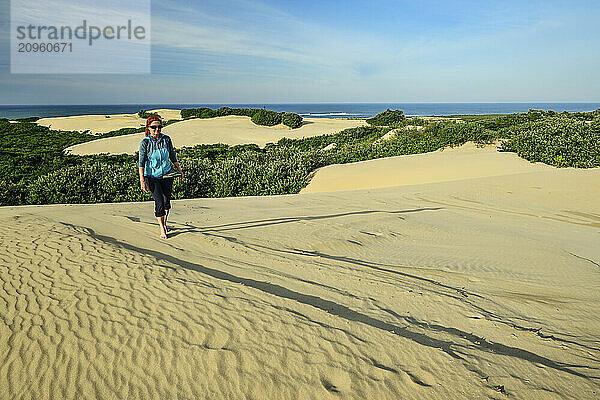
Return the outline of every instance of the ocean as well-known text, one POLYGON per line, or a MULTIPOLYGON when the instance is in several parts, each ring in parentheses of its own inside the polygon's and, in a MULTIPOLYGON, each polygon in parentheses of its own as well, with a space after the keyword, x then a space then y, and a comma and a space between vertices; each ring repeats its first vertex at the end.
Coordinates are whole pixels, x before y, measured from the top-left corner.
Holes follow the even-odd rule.
POLYGON ((530 109, 576 112, 592 111, 600 108, 600 103, 290 103, 276 104, 262 103, 260 104, 142 104, 44 105, 0 105, 0 118, 47 117, 95 114, 103 115, 107 114, 136 113, 142 109, 147 110, 162 108, 170 108, 174 109, 206 107, 215 109, 224 106, 228 106, 232 108, 264 108, 277 111, 297 113, 304 117, 327 117, 331 118, 348 117, 368 118, 388 109, 396 109, 403 110, 406 116, 442 116, 466 114, 504 114, 526 112, 530 109))

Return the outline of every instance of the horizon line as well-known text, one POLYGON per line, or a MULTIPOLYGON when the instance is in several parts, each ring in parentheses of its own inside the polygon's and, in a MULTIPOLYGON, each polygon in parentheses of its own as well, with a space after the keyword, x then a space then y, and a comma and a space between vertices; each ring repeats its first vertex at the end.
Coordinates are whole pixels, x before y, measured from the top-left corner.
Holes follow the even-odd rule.
POLYGON ((448 102, 438 101, 414 102, 410 101, 406 102, 391 101, 391 102, 378 101, 376 102, 242 102, 225 102, 203 103, 199 102, 191 103, 181 102, 183 103, 66 103, 44 104, 0 104, 0 107, 9 106, 75 106, 124 105, 222 105, 226 104, 235 105, 281 104, 369 104, 530 104, 534 103, 543 104, 600 104, 600 101, 452 101, 448 102))

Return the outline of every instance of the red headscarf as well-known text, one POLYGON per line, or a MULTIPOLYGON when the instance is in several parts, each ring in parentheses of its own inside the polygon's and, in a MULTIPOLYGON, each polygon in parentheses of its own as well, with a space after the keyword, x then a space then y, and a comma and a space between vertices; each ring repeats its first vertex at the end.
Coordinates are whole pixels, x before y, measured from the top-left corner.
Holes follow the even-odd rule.
POLYGON ((157 115, 152 115, 148 117, 146 122, 145 135, 146 137, 150 135, 150 131, 149 128, 148 128, 153 121, 160 121, 162 126, 162 121, 160 117, 157 115))

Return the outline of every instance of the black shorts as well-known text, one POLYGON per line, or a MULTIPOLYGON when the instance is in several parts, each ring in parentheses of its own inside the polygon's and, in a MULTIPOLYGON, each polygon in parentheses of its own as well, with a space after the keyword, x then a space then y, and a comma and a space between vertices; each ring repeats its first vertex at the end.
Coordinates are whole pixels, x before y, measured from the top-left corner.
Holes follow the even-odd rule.
POLYGON ((168 178, 162 179, 145 176, 145 179, 147 187, 150 191, 155 202, 155 216, 160 217, 165 215, 167 210, 171 208, 170 202, 172 193, 173 182, 174 178, 168 178))

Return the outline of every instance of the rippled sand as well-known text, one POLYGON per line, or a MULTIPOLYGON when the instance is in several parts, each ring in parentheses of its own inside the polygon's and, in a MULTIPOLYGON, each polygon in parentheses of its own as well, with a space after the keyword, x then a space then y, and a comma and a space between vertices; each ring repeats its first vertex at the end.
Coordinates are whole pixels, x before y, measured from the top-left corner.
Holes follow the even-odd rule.
POLYGON ((600 170, 549 170, 395 187, 268 197, 181 200, 173 202, 170 239, 160 240, 152 202, 115 204, 0 207, 0 280, 3 288, 0 298, 0 398, 195 399, 199 398, 298 399, 447 399, 451 398, 588 399, 598 398, 600 371, 600 209, 598 204, 600 170))

